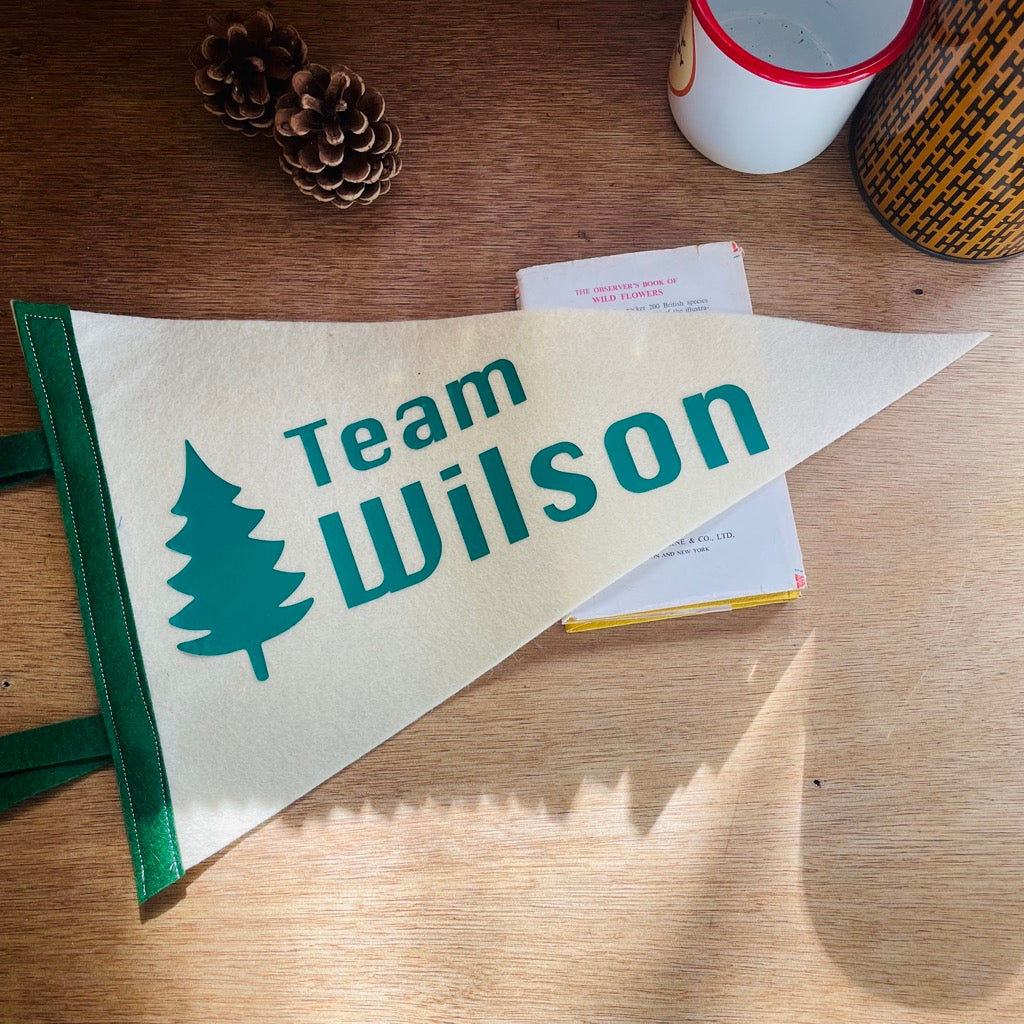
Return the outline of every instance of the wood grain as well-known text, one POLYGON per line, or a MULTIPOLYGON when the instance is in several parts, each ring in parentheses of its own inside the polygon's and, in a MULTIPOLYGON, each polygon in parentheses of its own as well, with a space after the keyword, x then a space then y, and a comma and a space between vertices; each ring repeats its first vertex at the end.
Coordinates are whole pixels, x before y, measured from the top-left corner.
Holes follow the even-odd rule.
MULTIPOLYGON (((405 171, 380 205, 336 215, 302 198, 276 166, 275 151, 224 131, 198 104, 186 58, 208 11, 200 4, 0 4, 0 74, 6 97, 0 128, 0 289, 4 296, 135 315, 342 320, 438 317, 511 308, 514 270, 534 263, 725 239, 744 245, 754 307, 765 313, 882 330, 991 329, 993 337, 953 367, 796 470, 789 477, 811 588, 798 604, 571 637, 554 627, 460 695, 190 875, 139 914, 112 773, 102 772, 23 806, 0 820, 0 1020, 15 1022, 738 1022, 1016 1022, 1024 1019, 1024 407, 1024 261, 976 267, 944 263, 905 249, 874 222, 854 190, 842 139, 811 165, 778 177, 744 178, 703 161, 674 130, 662 90, 680 3, 399 1, 374 6, 280 1, 274 11, 300 28, 318 59, 347 61, 381 89, 405 137, 405 171)), ((0 732, 96 710, 53 482, 0 493, 0 678, 0 732)), ((0 322, 0 431, 28 429, 39 423, 11 321, 0 322)))

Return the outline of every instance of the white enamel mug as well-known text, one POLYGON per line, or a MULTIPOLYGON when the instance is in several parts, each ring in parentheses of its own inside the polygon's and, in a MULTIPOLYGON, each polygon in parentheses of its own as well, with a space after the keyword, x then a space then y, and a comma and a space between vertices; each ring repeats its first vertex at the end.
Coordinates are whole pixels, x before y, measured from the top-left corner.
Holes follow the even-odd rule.
POLYGON ((669 69, 668 98, 673 117, 683 134, 698 151, 724 167, 752 174, 774 173, 797 167, 818 155, 833 141, 874 76, 893 61, 908 47, 920 25, 928 0, 687 0, 682 24, 669 69))

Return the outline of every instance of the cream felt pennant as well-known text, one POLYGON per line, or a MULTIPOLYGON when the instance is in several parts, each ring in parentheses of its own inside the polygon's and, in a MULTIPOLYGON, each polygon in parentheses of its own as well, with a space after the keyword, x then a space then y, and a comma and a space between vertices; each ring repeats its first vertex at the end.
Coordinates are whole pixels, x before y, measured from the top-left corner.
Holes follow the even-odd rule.
POLYGON ((118 773, 140 898, 145 899, 446 699, 609 583, 871 416, 976 345, 984 336, 876 334, 763 317, 562 311, 495 314, 453 320, 358 324, 148 320, 18 304, 15 310, 62 502, 112 758, 118 773))

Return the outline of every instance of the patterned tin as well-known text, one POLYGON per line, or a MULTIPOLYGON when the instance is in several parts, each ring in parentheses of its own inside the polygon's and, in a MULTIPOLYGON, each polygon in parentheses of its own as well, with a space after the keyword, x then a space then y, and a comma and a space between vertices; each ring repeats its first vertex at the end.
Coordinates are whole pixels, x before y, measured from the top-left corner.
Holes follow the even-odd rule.
POLYGON ((876 216, 897 236, 928 253, 955 260, 980 261, 1000 259, 1024 252, 1024 0, 932 0, 921 31, 904 56, 874 82, 856 111, 850 137, 852 164, 861 193, 876 216))

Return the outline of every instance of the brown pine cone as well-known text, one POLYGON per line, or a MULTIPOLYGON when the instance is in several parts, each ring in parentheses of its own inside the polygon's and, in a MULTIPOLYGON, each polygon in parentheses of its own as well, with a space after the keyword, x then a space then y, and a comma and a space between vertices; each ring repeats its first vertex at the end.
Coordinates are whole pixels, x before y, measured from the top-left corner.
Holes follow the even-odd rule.
POLYGON ((401 137, 398 127, 383 117, 386 102, 378 91, 366 85, 360 76, 347 67, 335 66, 330 69, 318 64, 311 64, 292 75, 291 90, 279 98, 274 124, 274 135, 281 147, 280 162, 300 190, 318 200, 345 210, 354 203, 368 204, 390 189, 391 181, 401 170, 400 146, 401 137))
POLYGON ((276 100, 288 89, 290 77, 306 63, 307 47, 294 28, 277 26, 270 12, 261 8, 247 18, 231 10, 221 22, 211 17, 208 23, 212 33, 203 40, 192 61, 196 67, 195 84, 204 97, 204 106, 212 113, 219 116, 227 127, 241 131, 248 136, 272 133, 276 100))

